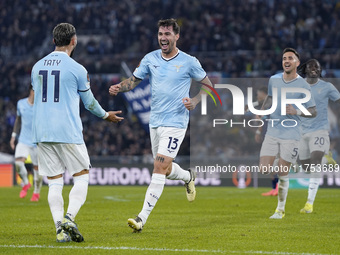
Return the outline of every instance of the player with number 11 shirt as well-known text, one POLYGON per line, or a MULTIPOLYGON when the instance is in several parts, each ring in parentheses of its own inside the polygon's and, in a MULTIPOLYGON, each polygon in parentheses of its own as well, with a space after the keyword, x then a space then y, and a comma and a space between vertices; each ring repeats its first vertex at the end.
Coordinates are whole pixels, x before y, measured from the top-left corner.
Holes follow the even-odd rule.
POLYGON ((80 114, 80 98, 84 104, 85 108, 93 114, 110 122, 118 122, 124 119, 115 115, 121 111, 114 111, 106 112, 95 99, 91 91, 89 77, 84 67, 71 58, 73 52, 77 44, 77 39, 75 27, 68 23, 60 23, 53 30, 53 41, 56 46, 55 50, 36 63, 32 69, 31 78, 34 92, 33 125, 33 142, 37 144, 38 152, 38 163, 40 175, 47 176, 49 186, 48 201, 56 229, 57 242, 64 242, 73 241, 80 242, 85 241, 74 221, 79 210, 86 200, 89 178, 90 161, 83 138, 80 114), (64 218, 64 203, 62 194, 63 184, 63 175, 66 170, 72 175, 74 184, 69 195, 69 204, 64 218))

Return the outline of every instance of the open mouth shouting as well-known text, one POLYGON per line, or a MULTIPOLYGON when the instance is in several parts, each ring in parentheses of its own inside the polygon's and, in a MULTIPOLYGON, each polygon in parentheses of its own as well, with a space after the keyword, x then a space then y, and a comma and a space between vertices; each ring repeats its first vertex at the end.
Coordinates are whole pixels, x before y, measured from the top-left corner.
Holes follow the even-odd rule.
POLYGON ((163 51, 168 51, 169 49, 169 41, 162 41, 160 42, 160 46, 162 50, 163 51))

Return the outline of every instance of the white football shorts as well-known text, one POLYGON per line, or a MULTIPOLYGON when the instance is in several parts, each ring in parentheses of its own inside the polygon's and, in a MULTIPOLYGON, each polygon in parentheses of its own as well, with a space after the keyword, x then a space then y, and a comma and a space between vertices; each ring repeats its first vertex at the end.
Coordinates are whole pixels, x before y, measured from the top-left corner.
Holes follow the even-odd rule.
POLYGON ((185 137, 186 129, 183 129, 171 127, 160 127, 156 128, 150 128, 150 135, 153 157, 155 159, 157 154, 161 154, 168 157, 175 158, 177 155, 184 138, 185 137))
POLYGON ((62 174, 67 170, 71 176, 85 169, 89 170, 91 166, 86 146, 85 144, 76 144, 54 143, 38 143, 38 163, 39 171, 40 175, 51 177, 62 174))
POLYGON ((299 159, 302 160, 310 159, 310 154, 314 151, 321 151, 325 153, 328 153, 330 147, 330 143, 329 134, 327 130, 320 130, 312 132, 308 133, 305 133, 302 137, 299 144, 299 159))
POLYGON ((30 155, 32 162, 32 164, 36 166, 38 165, 37 152, 37 147, 35 146, 30 146, 22 143, 18 143, 16 146, 15 151, 15 158, 26 158, 27 160, 28 155, 30 155))
POLYGON ((295 140, 285 140, 266 135, 262 144, 261 150, 260 153, 260 157, 265 156, 277 156, 278 153, 282 159, 288 162, 295 163, 298 157, 299 141, 295 140))

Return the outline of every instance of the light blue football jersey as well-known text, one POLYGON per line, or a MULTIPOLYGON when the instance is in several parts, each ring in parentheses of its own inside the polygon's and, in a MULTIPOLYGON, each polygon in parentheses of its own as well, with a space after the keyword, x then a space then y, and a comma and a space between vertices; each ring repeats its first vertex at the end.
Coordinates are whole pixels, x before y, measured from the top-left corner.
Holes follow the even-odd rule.
MULTIPOLYGON (((308 83, 300 76, 293 80, 288 82, 284 81, 283 77, 283 73, 274 75, 270 78, 268 86, 268 95, 273 97, 273 88, 277 88, 278 104, 276 110, 269 117, 274 121, 269 121, 268 124, 267 135, 268 135, 285 140, 300 140, 301 134, 301 120, 300 116, 294 115, 281 115, 281 97, 282 99, 281 89, 290 87, 295 88, 303 88, 310 91, 310 87, 308 83), (294 120, 298 123, 294 128, 295 122, 289 120, 294 120)), ((293 93, 287 93, 286 98, 289 99, 301 99, 306 97, 305 93, 298 92, 293 93)), ((308 102, 301 104, 307 109, 316 105, 312 93, 311 98, 308 102)), ((295 108, 297 106, 293 105, 295 108)))
POLYGON ((302 117, 302 133, 308 133, 313 132, 319 130, 329 130, 328 115, 328 104, 329 100, 336 101, 340 99, 340 95, 339 91, 335 88, 333 84, 322 80, 319 80, 316 84, 310 85, 313 96, 316 104, 317 114, 316 118, 306 118, 302 117))
POLYGON ((36 145, 32 143, 32 130, 33 110, 33 105, 32 105, 28 102, 28 98, 24 98, 24 99, 19 100, 17 104, 17 116, 21 117, 21 124, 20 133, 19 135, 18 142, 21 143, 31 146, 35 146, 36 145))
POLYGON ((169 60, 162 58, 161 49, 146 54, 139 65, 135 70, 133 74, 136 78, 143 79, 149 75, 149 78, 151 86, 151 104, 150 121, 149 125, 152 129, 161 126, 166 127, 187 128, 189 117, 189 112, 185 107, 182 101, 183 97, 189 97, 189 91, 191 83, 191 79, 198 81, 202 80, 206 77, 206 73, 197 59, 179 50, 178 54, 169 60))
POLYGON ((80 114, 80 97, 86 108, 99 117, 103 117, 105 112, 94 98, 90 88, 90 83, 88 74, 85 68, 70 57, 65 52, 55 51, 40 60, 34 65, 31 75, 32 85, 35 93, 33 121, 33 143, 44 142, 69 143, 80 144, 84 143, 82 131, 83 129, 80 114))

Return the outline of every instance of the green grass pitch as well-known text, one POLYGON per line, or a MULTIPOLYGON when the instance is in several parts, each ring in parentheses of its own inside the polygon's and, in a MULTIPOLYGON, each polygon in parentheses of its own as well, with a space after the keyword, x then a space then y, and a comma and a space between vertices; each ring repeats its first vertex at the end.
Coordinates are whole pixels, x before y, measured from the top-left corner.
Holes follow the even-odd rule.
MULTIPOLYGON (((40 202, 34 203, 29 201, 32 193, 32 188, 25 199, 19 199, 20 186, 10 188, 0 188, 0 254, 161 254, 284 254, 288 255, 299 254, 340 254, 340 216, 340 189, 320 189, 314 206, 314 213, 302 216, 299 211, 304 205, 307 195, 307 190, 289 190, 285 218, 281 220, 273 220, 267 219, 273 214, 277 204, 277 197, 262 197, 261 193, 268 190, 267 188, 255 188, 240 189, 228 187, 197 187, 196 200, 192 203, 187 202, 184 187, 166 187, 141 234, 133 233, 127 225, 127 219, 136 215, 141 209, 147 187, 99 186, 90 186, 86 203, 81 209, 76 218, 80 232, 84 235, 85 242, 56 243, 54 226, 47 200, 47 187, 43 186, 40 202)), ((65 186, 63 191, 65 202, 65 211, 68 201, 68 192, 72 186, 65 186)))

